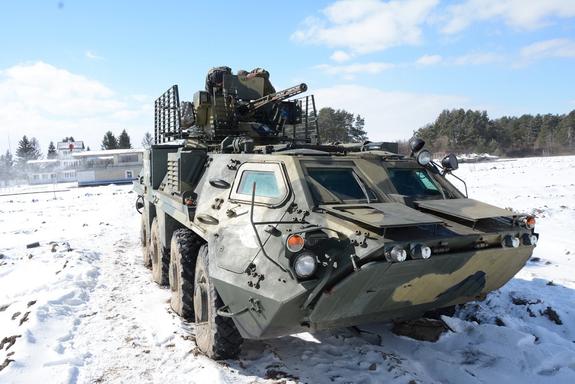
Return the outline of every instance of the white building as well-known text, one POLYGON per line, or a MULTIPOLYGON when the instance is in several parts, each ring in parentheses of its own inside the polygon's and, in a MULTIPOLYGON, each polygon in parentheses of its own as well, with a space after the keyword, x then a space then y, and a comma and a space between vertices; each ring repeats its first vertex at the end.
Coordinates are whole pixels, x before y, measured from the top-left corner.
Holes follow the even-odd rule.
POLYGON ((143 163, 143 155, 144 149, 117 149, 111 150, 90 151, 78 153, 72 153, 70 157, 79 162, 76 173, 78 186, 130 183, 137 178, 142 167, 143 163))
POLYGON ((27 161, 28 169, 28 179, 30 184, 40 184, 66 182, 72 182, 76 181, 76 169, 79 164, 78 160, 72 157, 73 154, 84 152, 85 148, 83 141, 66 142, 58 142, 56 146, 56 157, 52 159, 34 160, 27 161))

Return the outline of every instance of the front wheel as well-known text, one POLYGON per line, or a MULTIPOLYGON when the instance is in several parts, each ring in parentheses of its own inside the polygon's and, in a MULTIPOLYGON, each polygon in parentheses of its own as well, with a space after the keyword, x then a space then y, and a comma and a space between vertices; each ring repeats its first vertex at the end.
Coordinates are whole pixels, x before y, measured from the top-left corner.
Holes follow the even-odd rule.
POLYGON ((218 316, 216 312, 218 308, 223 306, 223 302, 217 293, 213 284, 209 276, 209 268, 208 249, 207 245, 202 245, 197 256, 194 280, 194 312, 196 336, 196 343, 199 349, 208 357, 214 359, 228 359, 237 357, 243 340, 231 318, 218 316))
POLYGON ((193 295, 195 264, 197 254, 200 243, 192 231, 185 228, 174 230, 171 242, 170 251, 169 282, 171 293, 170 306, 177 314, 187 320, 193 320, 194 316, 193 295))

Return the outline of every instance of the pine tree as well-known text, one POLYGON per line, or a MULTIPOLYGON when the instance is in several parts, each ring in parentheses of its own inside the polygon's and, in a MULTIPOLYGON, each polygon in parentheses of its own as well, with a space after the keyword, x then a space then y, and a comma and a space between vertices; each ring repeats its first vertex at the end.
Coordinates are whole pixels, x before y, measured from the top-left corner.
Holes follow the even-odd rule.
POLYGON ((368 140, 367 133, 364 128, 365 124, 365 119, 358 114, 355 118, 355 121, 353 125, 350 129, 348 134, 352 142, 360 143, 368 140))
POLYGON ((112 132, 108 131, 105 135, 102 142, 101 148, 105 150, 116 149, 118 149, 118 142, 116 138, 112 132))
POLYGON ((10 151, 8 149, 4 155, 0 155, 0 186, 13 178, 13 168, 14 164, 13 157, 10 151))
POLYGON ((53 159, 57 157, 56 149, 52 141, 49 144, 48 148, 47 157, 49 159, 53 159))
POLYGON ((147 149, 150 148, 153 144, 154 140, 152 136, 149 132, 146 132, 143 138, 142 142, 142 146, 147 149))
POLYGON ((30 141, 30 143, 33 149, 31 153, 31 156, 33 160, 40 159, 42 156, 41 148, 39 143, 37 139, 33 137, 32 137, 30 141))
POLYGON ((130 141, 130 138, 125 129, 124 129, 118 138, 118 148, 121 149, 128 149, 132 148, 130 141))
POLYGON ((16 154, 20 163, 23 164, 30 160, 35 160, 41 157, 41 153, 38 141, 34 138, 29 140, 25 134, 19 142, 16 154))

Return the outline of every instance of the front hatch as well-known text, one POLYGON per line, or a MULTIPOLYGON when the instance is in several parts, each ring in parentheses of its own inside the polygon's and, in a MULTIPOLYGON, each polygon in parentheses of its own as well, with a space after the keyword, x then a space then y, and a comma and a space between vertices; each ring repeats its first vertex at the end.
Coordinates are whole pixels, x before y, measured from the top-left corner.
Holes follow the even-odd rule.
POLYGON ((372 227, 382 229, 386 228, 416 226, 442 223, 441 219, 421 212, 399 203, 373 203, 369 204, 349 204, 327 205, 320 205, 320 207, 329 213, 342 218, 366 224, 372 227))
POLYGON ((511 211, 507 210, 469 198, 459 198, 461 199, 431 200, 424 200, 416 201, 415 204, 420 208, 427 211, 434 212, 461 219, 473 221, 477 221, 483 219, 501 217, 512 217, 516 215, 511 211))

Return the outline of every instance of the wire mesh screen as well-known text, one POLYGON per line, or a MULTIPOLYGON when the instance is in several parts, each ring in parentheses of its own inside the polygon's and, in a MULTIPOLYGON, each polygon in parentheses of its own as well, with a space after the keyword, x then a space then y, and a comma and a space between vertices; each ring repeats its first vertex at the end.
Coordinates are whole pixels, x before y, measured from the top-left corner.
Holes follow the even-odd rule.
POLYGON ((156 144, 163 143, 182 138, 180 107, 179 94, 177 85, 174 85, 170 88, 155 101, 154 142, 156 144))

